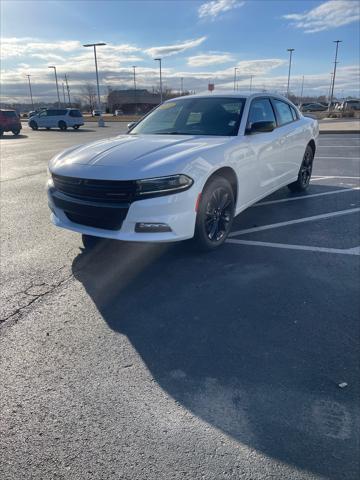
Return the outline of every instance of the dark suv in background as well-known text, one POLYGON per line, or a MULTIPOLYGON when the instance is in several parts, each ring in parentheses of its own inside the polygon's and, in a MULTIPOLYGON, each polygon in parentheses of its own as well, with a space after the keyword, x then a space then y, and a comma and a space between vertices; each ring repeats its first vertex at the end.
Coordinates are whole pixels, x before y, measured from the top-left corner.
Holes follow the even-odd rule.
POLYGON ((10 131, 15 135, 19 135, 22 128, 20 118, 17 113, 13 110, 0 110, 0 136, 2 136, 4 132, 8 132, 10 131))

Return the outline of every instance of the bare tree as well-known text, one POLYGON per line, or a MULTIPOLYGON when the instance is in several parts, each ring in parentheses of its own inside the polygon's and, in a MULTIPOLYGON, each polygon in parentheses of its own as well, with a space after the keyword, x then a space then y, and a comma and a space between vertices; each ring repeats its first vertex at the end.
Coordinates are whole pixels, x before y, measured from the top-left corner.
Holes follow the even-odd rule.
POLYGON ((90 112, 91 111, 94 110, 96 103, 96 91, 95 86, 90 83, 87 83, 82 87, 81 92, 81 97, 82 97, 85 108, 88 108, 90 112))

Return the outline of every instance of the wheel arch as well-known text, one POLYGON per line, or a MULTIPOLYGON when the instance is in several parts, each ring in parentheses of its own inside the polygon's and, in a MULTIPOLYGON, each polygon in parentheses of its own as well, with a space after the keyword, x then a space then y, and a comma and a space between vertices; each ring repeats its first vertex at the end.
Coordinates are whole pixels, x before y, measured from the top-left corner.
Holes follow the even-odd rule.
POLYGON ((233 168, 226 166, 227 167, 222 167, 213 172, 208 178, 205 183, 204 188, 213 178, 218 177, 222 177, 228 180, 233 190, 235 203, 236 203, 237 199, 238 191, 238 181, 237 176, 233 168))

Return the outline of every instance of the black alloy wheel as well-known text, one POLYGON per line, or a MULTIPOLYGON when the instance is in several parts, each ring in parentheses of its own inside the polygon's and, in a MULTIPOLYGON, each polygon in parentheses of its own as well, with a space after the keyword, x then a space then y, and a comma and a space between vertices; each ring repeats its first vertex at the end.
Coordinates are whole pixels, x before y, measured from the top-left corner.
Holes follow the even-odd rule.
POLYGON ((60 129, 60 130, 64 131, 67 130, 67 124, 63 121, 59 121, 58 125, 60 129))
POLYGON ((31 121, 29 125, 32 129, 33 130, 38 130, 38 125, 35 121, 31 121))
POLYGON ((312 148, 308 145, 306 148, 301 166, 298 175, 298 179, 294 182, 288 185, 289 189, 294 192, 298 192, 305 191, 308 187, 310 183, 312 173, 314 153, 312 148))
POLYGON ((235 206, 234 195, 231 185, 224 177, 214 177, 206 186, 202 194, 197 216, 194 240, 202 250, 212 250, 218 247, 224 243, 230 231, 234 215, 235 206))

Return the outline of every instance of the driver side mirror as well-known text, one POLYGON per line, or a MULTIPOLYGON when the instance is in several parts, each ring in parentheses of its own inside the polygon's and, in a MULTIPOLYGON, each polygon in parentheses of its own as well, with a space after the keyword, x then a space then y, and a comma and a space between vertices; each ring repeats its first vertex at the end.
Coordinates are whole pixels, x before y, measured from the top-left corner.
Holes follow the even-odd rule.
POLYGON ((127 124, 128 132, 130 132, 132 128, 136 125, 137 122, 131 122, 127 124))
POLYGON ((273 131, 276 127, 276 126, 275 122, 271 121, 258 121, 260 122, 255 122, 251 124, 251 127, 246 129, 245 133, 247 134, 260 133, 264 133, 273 131))

